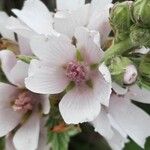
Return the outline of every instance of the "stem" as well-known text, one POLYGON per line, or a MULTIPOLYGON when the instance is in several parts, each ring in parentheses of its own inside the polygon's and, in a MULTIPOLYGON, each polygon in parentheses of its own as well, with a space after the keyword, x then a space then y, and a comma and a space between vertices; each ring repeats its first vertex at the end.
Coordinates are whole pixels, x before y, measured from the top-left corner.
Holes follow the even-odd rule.
POLYGON ((105 61, 106 62, 110 59, 115 56, 120 55, 126 52, 132 48, 136 46, 131 42, 130 38, 127 38, 127 39, 111 46, 105 53, 104 57, 102 61, 105 61))

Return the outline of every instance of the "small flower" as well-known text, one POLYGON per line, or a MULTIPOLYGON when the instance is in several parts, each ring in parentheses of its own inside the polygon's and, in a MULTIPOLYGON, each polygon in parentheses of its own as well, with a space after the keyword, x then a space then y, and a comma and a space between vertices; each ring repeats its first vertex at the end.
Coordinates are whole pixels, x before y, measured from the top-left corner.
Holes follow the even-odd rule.
MULTIPOLYGON (((98 33, 94 31, 90 31, 83 27, 77 29, 75 33, 75 37, 77 42, 75 46, 71 44, 71 40, 66 37, 62 35, 58 37, 52 36, 45 39, 44 37, 35 37, 31 42, 31 46, 34 53, 40 60, 32 60, 30 65, 29 72, 29 77, 25 79, 26 87, 32 91, 37 93, 48 94, 54 94, 62 92, 66 90, 66 93, 62 99, 59 104, 60 112, 66 123, 76 123, 94 120, 93 119, 97 116, 100 111, 100 103, 108 106, 109 102, 109 98, 111 91, 111 87, 110 82, 108 83, 98 69, 98 64, 103 55, 103 51, 97 45, 94 40, 98 33)), ((103 68, 107 68, 103 64, 103 68)))
POLYGON ((16 131, 13 138, 13 142, 16 149, 23 150, 24 148, 25 147, 29 149, 34 150, 37 148, 38 144, 39 135, 40 129, 40 121, 42 113, 46 114, 49 112, 50 106, 49 102, 48 95, 42 95, 34 93, 26 89, 24 84, 24 80, 27 75, 29 65, 21 61, 17 61, 15 55, 10 51, 4 50, 0 52, 1 67, 6 76, 9 81, 9 83, 0 83, 0 96, 1 94, 0 101, 0 136, 8 135, 11 131, 15 129, 16 131))

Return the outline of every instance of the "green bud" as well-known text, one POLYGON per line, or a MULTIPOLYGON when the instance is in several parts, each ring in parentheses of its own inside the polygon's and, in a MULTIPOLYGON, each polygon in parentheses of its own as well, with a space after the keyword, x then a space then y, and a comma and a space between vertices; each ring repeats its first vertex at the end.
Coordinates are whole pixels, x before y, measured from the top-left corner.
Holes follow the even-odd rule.
POLYGON ((130 30, 131 30, 130 37, 131 40, 133 44, 137 46, 141 46, 150 47, 150 29, 142 28, 141 28, 137 26, 132 26, 130 30))
POLYGON ((131 60, 126 57, 116 57, 111 60, 111 65, 109 67, 113 80, 117 83, 122 86, 125 84, 131 84, 136 81, 137 75, 137 71, 135 71, 136 69, 131 60), (134 73, 135 77, 133 79, 133 75, 134 73))
POLYGON ((132 18, 136 25, 140 26, 141 27, 150 27, 150 0, 135 0, 137 1, 133 2, 132 9, 132 18))
POLYGON ((110 14, 110 21, 111 25, 115 32, 119 31, 120 32, 125 32, 129 31, 129 29, 132 23, 131 19, 130 8, 130 7, 132 3, 132 1, 129 1, 120 3, 119 2, 115 4, 113 8, 111 9, 110 14))

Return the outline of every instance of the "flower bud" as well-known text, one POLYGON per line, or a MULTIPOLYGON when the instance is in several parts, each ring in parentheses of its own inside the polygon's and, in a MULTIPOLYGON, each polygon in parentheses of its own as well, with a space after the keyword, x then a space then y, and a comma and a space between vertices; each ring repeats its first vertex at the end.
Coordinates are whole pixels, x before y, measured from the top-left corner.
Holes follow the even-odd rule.
POLYGON ((110 71, 112 75, 113 80, 117 83, 122 86, 125 84, 131 84, 135 82, 137 78, 137 71, 131 60, 126 57, 116 57, 111 60, 111 65, 109 67, 110 71))
POLYGON ((141 46, 150 47, 150 29, 138 27, 139 26, 132 26, 131 29, 130 38, 132 42, 135 46, 141 46))
POLYGON ((135 0, 137 1, 133 2, 132 9, 132 18, 136 25, 140 26, 141 27, 150 27, 150 1, 148 0, 135 0))
POLYGON ((110 12, 110 21, 112 28, 116 31, 114 32, 118 31, 121 32, 126 31, 124 32, 129 31, 129 29, 132 23, 131 18, 130 11, 130 7, 132 3, 132 1, 125 1, 127 2, 117 3, 112 7, 112 8, 110 12))
POLYGON ((136 67, 133 65, 132 64, 128 65, 125 69, 124 76, 123 80, 124 84, 129 85, 135 83, 136 79, 137 79, 138 73, 136 67))

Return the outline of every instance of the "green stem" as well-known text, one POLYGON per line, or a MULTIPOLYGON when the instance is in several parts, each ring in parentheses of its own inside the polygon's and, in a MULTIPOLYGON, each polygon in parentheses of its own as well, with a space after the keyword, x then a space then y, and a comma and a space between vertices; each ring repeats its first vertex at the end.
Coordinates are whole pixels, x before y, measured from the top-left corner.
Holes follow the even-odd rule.
POLYGON ((105 53, 104 57, 102 61, 105 61, 106 62, 113 57, 118 55, 122 55, 124 53, 128 51, 132 48, 136 46, 131 42, 130 38, 127 38, 127 39, 111 46, 105 53))

